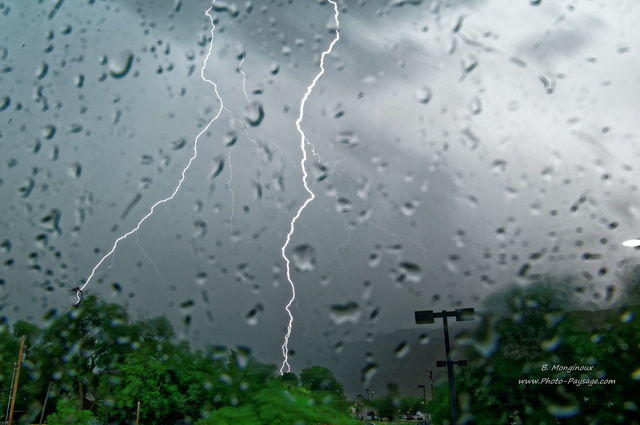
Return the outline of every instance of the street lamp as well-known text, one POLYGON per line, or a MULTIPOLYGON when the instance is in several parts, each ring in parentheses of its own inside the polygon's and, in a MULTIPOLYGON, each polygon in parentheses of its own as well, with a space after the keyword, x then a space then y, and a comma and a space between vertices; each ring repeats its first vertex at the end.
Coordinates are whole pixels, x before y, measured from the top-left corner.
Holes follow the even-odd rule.
POLYGON ((425 406, 425 410, 426 408, 426 389, 425 385, 418 385, 418 388, 422 388, 423 392, 423 402, 425 406))
POLYGON ((468 321, 473 320, 474 308, 462 308, 451 311, 444 311, 436 313, 433 311, 414 311, 416 324, 430 324, 435 322, 435 318, 442 318, 444 331, 445 341, 446 361, 437 361, 437 366, 442 367, 446 366, 447 370, 449 385, 450 406, 451 414, 451 424, 456 425, 458 414, 457 408, 455 387, 453 365, 463 366, 467 366, 467 361, 463 360, 455 361, 451 360, 447 317, 455 317, 457 321, 468 321))
POLYGON ((635 248, 637 247, 640 247, 640 239, 632 239, 622 242, 622 246, 635 248))

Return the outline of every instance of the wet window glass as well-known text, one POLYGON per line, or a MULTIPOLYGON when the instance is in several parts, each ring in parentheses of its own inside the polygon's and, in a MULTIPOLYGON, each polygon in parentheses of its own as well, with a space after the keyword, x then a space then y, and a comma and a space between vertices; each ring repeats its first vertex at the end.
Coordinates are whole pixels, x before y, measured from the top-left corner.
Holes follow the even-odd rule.
POLYGON ((348 424, 386 421, 443 424, 638 424, 639 337, 640 247, 638 81, 640 33, 635 23, 640 7, 635 1, 559 0, 294 0, 240 1, 0 0, 0 420, 14 423, 281 424, 348 424))

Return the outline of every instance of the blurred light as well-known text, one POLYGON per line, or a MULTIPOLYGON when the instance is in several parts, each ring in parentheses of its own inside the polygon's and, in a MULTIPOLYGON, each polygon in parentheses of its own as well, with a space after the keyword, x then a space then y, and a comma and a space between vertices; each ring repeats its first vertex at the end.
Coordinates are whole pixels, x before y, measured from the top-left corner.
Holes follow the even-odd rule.
POLYGON ((622 245, 626 247, 636 247, 640 246, 640 239, 631 239, 623 242, 622 245))

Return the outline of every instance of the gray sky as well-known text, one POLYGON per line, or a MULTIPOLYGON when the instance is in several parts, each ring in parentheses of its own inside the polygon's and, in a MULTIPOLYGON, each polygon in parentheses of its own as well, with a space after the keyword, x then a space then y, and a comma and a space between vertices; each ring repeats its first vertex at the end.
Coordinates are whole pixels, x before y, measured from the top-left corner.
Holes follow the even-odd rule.
MULTIPOLYGON (((614 283, 618 262, 635 254, 619 244, 638 235, 638 127, 635 100, 639 96, 637 2, 543 1, 537 7, 526 1, 391 1, 340 1, 339 40, 326 60, 325 71, 308 97, 301 126, 307 139, 309 185, 316 197, 302 213, 288 249, 297 296, 291 342, 293 372, 314 364, 355 370, 348 387, 358 392, 359 372, 369 362, 379 363, 379 373, 369 384, 383 390, 391 375, 411 362, 393 352, 406 338, 415 361, 423 351, 440 349, 418 341, 425 330, 413 324, 413 310, 479 307, 486 295, 535 273, 569 274, 586 287, 586 302, 602 307, 605 288, 614 283), (384 336, 399 329, 414 329, 395 337, 384 336)), ((300 137, 295 124, 305 90, 320 70, 318 61, 335 36, 332 5, 325 1, 214 3, 215 28, 211 54, 203 75, 215 84, 223 105, 200 73, 210 44, 211 24, 205 12, 211 2, 113 1, 109 2, 13 1, 0 4, 0 204, 1 314, 37 320, 48 308, 63 310, 75 301, 68 289, 82 284, 119 236, 131 231, 154 203, 172 194, 194 150, 194 140, 223 106, 219 116, 198 140, 198 152, 175 199, 162 205, 104 261, 85 291, 126 305, 134 315, 165 315, 173 320, 178 332, 197 346, 207 342, 250 346, 260 360, 279 364, 287 319, 284 309, 291 295, 281 251, 293 216, 307 197, 302 184, 300 137)), ((436 326, 429 335, 441 336, 436 326)))

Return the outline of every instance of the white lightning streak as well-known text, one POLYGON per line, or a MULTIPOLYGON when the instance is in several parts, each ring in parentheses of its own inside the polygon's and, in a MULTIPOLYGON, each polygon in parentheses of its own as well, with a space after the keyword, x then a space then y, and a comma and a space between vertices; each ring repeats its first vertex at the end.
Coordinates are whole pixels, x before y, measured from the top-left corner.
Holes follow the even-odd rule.
POLYGON ((306 143, 309 143, 301 127, 301 123, 304 117, 304 108, 307 100, 317 82, 324 73, 324 59, 331 51, 340 38, 339 29, 339 13, 337 3, 332 0, 327 0, 333 5, 334 11, 334 18, 336 25, 335 32, 336 36, 331 43, 328 49, 323 52, 320 59, 320 70, 307 88, 300 105, 298 118, 295 123, 297 129, 300 134, 300 148, 302 152, 302 159, 300 164, 303 172, 303 185, 309 196, 298 210, 291 222, 289 231, 286 237, 286 241, 282 247, 281 252, 286 264, 286 275, 292 291, 292 296, 285 308, 289 317, 287 330, 282 347, 283 362, 279 372, 283 374, 286 367, 286 372, 290 372, 290 366, 288 362, 288 345, 292 330, 293 324, 293 316, 290 308, 296 298, 296 293, 295 286, 291 278, 290 261, 286 254, 286 249, 295 230, 295 224, 303 211, 310 202, 315 198, 315 194, 311 191, 307 183, 308 174, 306 170, 305 165, 307 158, 306 143))
POLYGON ((185 167, 182 171, 181 176, 174 190, 171 195, 158 201, 152 205, 149 211, 137 224, 133 229, 116 239, 111 249, 95 266, 86 281, 77 291, 76 295, 78 300, 77 305, 81 300, 82 290, 89 284, 104 261, 114 253, 117 247, 120 242, 138 231, 143 223, 151 216, 159 205, 164 204, 173 199, 179 191, 185 179, 186 174, 198 154, 198 143, 200 138, 218 118, 224 108, 224 105, 216 84, 204 76, 204 71, 211 53, 214 39, 215 24, 213 18, 209 13, 213 7, 211 7, 205 12, 211 23, 211 40, 200 74, 202 80, 212 85, 220 106, 216 114, 196 137, 194 143, 193 154, 185 167))
POLYGON ((237 69, 242 75, 243 77, 243 81, 242 88, 245 98, 249 104, 251 103, 246 90, 246 75, 244 71, 242 69, 242 65, 245 61, 246 55, 244 48, 240 42, 237 42, 240 47, 242 52, 241 53, 242 57, 237 69))

